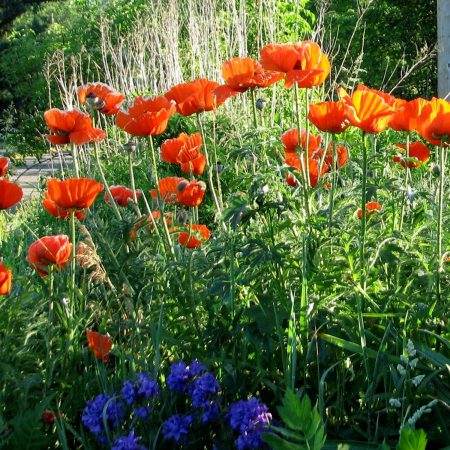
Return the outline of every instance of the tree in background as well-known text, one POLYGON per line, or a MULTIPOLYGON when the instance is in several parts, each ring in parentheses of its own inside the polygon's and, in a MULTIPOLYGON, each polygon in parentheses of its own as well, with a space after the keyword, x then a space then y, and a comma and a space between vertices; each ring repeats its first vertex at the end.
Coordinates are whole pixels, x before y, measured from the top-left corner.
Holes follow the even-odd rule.
MULTIPOLYGON (((339 82, 347 80, 349 75, 375 88, 394 89, 393 94, 400 97, 411 98, 419 96, 430 97, 437 94, 437 66, 436 55, 434 51, 437 30, 436 19, 436 0, 398 0, 394 2, 390 0, 326 0, 328 9, 324 23, 325 30, 333 29, 333 34, 338 33, 337 43, 340 49, 334 61, 335 68, 339 66, 352 35, 360 14, 367 9, 353 38, 344 66, 348 69, 353 61, 358 73, 349 73, 345 70, 341 71, 339 82), (408 75, 409 68, 413 68, 412 72, 408 75)), ((321 4, 325 3, 313 1, 310 6, 321 4)))

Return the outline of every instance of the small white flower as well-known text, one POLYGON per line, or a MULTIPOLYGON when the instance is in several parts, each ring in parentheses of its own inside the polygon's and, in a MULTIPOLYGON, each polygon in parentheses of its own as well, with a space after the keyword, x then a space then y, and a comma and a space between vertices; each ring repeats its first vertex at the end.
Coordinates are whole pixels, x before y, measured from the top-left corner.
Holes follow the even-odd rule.
POLYGON ((414 344, 411 339, 408 339, 407 345, 406 347, 406 351, 409 356, 413 357, 416 355, 416 351, 414 345, 414 344))
POLYGON ((406 374, 406 371, 404 367, 400 364, 398 364, 397 367, 397 371, 398 371, 401 376, 402 374, 402 376, 406 374))
POLYGON ((425 375, 419 375, 417 376, 412 378, 411 381, 413 384, 413 385, 417 387, 422 381, 425 377, 425 375))
POLYGON ((409 360, 408 356, 402 355, 401 354, 400 359, 406 366, 408 364, 409 360))
POLYGON ((394 398, 390 398, 392 399, 389 399, 389 402, 390 406, 398 408, 401 407, 401 403, 399 399, 394 398))
POLYGON ((412 360, 409 363, 410 367, 413 369, 417 366, 418 362, 418 358, 416 358, 412 360))

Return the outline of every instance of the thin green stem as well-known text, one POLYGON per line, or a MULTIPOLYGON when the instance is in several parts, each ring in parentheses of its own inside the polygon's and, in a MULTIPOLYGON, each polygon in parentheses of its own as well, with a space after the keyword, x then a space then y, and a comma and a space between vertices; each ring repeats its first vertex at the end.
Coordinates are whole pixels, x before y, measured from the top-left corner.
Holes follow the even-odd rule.
POLYGON ((75 173, 76 178, 80 178, 80 173, 78 155, 78 151, 76 146, 72 143, 71 144, 71 151, 74 165, 75 173))
POLYGON ((405 170, 405 181, 404 185, 405 191, 402 201, 400 216, 399 230, 402 231, 404 219, 404 212, 407 199, 410 171, 409 166, 410 144, 410 133, 407 133, 406 142, 406 147, 405 170))
MULTIPOLYGON (((309 185, 309 174, 305 166, 306 164, 304 152, 301 145, 301 137, 302 133, 301 120, 301 113, 299 95, 299 90, 296 82, 294 85, 294 93, 296 106, 297 116, 298 143, 299 152, 300 154, 301 168, 303 179, 303 191, 305 203, 305 209, 307 218, 308 220, 310 216, 309 193, 308 187, 309 185)), ((306 160, 308 159, 308 155, 306 155, 306 160)))
POLYGON ((366 226, 367 220, 366 215, 367 191, 366 193, 367 179, 367 159, 366 133, 363 130, 362 137, 362 186, 361 205, 362 217, 361 215, 360 238, 360 266, 361 284, 365 289, 365 269, 365 244, 366 226))
POLYGON ((76 296, 75 292, 76 282, 76 226, 75 210, 71 210, 70 215, 70 223, 71 237, 72 249, 71 272, 71 301, 74 309, 75 307, 75 300, 76 296))
POLYGON ((152 135, 149 135, 150 153, 151 153, 152 161, 153 176, 156 187, 157 197, 161 214, 161 218, 163 225, 164 230, 167 241, 167 245, 170 253, 173 257, 175 255, 172 241, 164 213, 163 208, 161 208, 161 201, 159 191, 159 179, 157 167, 156 151, 155 151, 153 139, 152 135))
POLYGON ((250 88, 251 100, 252 105, 253 123, 255 130, 258 128, 257 116, 256 107, 256 101, 255 88, 250 88))
POLYGON ((216 192, 213 181, 211 162, 210 161, 208 150, 206 143, 205 135, 202 123, 199 114, 197 114, 197 120, 202 138, 203 144, 203 149, 205 154, 206 162, 206 168, 207 172, 208 182, 216 209, 218 217, 222 224, 222 226, 226 231, 226 228, 221 219, 222 213, 221 207, 216 192))
POLYGON ((443 251, 442 252, 443 236, 442 231, 443 219, 444 199, 445 177, 445 149, 444 145, 441 145, 438 150, 439 154, 439 159, 440 175, 439 179, 438 200, 438 207, 437 230, 437 235, 436 274, 436 300, 439 301, 441 300, 441 277, 440 277, 442 261, 442 257, 443 251))
POLYGON ((128 161, 129 167, 130 179, 131 187, 133 195, 133 201, 136 207, 136 211, 139 218, 143 217, 138 206, 137 192, 136 191, 134 174, 132 156, 132 151, 128 152, 128 161))
POLYGON ((149 142, 150 150, 152 161, 152 169, 154 182, 157 188, 159 185, 159 180, 157 164, 156 153, 154 146, 153 138, 151 134, 147 137, 149 138, 149 142))
MULTIPOLYGON (((336 147, 334 139, 331 144, 332 146, 332 153, 333 171, 332 184, 330 190, 330 196, 329 215, 329 219, 328 223, 329 229, 329 234, 331 237, 332 229, 333 218, 334 202, 334 196, 336 187, 337 179, 337 154, 336 147)), ((320 168, 319 171, 320 174, 320 168)))
POLYGON ((102 182, 105 187, 110 204, 117 219, 120 221, 123 219, 119 211, 116 203, 112 195, 104 173, 101 162, 100 158, 98 142, 94 142, 94 152, 97 166, 99 171, 100 177, 102 182))

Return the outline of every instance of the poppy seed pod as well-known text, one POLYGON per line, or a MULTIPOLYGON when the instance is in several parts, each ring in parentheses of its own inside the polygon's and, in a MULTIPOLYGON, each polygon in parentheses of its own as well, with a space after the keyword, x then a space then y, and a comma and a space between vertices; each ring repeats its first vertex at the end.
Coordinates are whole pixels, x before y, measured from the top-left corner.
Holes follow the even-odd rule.
POLYGON ((124 150, 128 153, 133 153, 136 149, 136 142, 132 141, 128 141, 123 147, 124 150))
POLYGON ((438 164, 434 163, 431 167, 431 172, 434 177, 439 177, 440 175, 440 168, 438 164))
POLYGON ((416 199, 415 194, 413 190, 409 185, 407 188, 406 194, 409 201, 412 202, 416 199))
POLYGON ((258 98, 256 101, 256 108, 261 111, 264 110, 266 103, 266 101, 262 98, 258 98))
POLYGON ((184 223, 188 221, 189 220, 189 216, 188 212, 184 209, 181 209, 177 211, 177 216, 176 218, 177 222, 182 223, 184 223))
POLYGON ((89 106, 92 109, 97 111, 103 109, 105 106, 106 102, 100 98, 95 94, 92 92, 86 96, 86 102, 89 106))

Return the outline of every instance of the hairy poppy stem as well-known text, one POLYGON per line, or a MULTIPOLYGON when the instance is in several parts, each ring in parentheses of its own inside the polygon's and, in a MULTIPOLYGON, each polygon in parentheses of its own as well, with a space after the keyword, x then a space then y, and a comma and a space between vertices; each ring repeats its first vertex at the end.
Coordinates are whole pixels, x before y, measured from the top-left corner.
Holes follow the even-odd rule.
MULTIPOLYGON (((333 218, 334 200, 335 188, 337 181, 337 166, 338 162, 337 159, 338 157, 336 149, 336 145, 333 139, 331 143, 332 147, 332 159, 333 171, 332 182, 330 190, 330 195, 329 218, 328 224, 329 228, 329 234, 331 237, 332 229, 333 218)), ((318 172, 321 173, 321 166, 318 172)))
POLYGON ((197 114, 197 120, 202 138, 203 144, 203 149, 205 154, 206 162, 206 167, 208 178, 208 183, 210 188, 214 203, 216 207, 217 214, 219 217, 223 227, 225 231, 226 228, 221 219, 222 213, 221 208, 215 189, 213 181, 212 170, 211 164, 207 147, 206 142, 205 135, 202 123, 199 114, 197 114))
POLYGON ((361 219, 360 234, 360 265, 361 285, 365 290, 365 269, 365 245, 366 223, 366 202, 367 195, 366 191, 367 179, 367 153, 366 138, 366 134, 363 130, 362 135, 362 186, 361 207, 362 215, 361 219))
POLYGON ((404 212, 408 194, 408 185, 410 173, 409 165, 410 145, 410 134, 408 131, 406 139, 406 145, 405 174, 405 192, 403 196, 402 201, 400 216, 399 231, 402 231, 404 218, 404 212))
POLYGON ((103 170, 101 163, 99 152, 98 143, 94 141, 94 152, 96 160, 97 165, 102 182, 105 187, 111 206, 113 209, 114 213, 119 221, 121 221, 122 217, 119 211, 116 203, 112 195, 103 170))
POLYGON ((129 170, 131 187, 133 195, 133 201, 136 207, 136 212, 138 216, 138 218, 139 218, 143 217, 138 206, 137 192, 136 191, 134 174, 133 167, 132 157, 132 153, 130 150, 128 153, 128 158, 129 170))
POLYGON ((250 88, 251 100, 252 105, 253 123, 255 130, 258 128, 257 116, 256 107, 256 101, 255 88, 250 88))
POLYGON ((172 240, 169 231, 166 219, 164 214, 163 209, 160 204, 161 200, 159 192, 159 178, 158 174, 157 165, 156 152, 154 147, 153 136, 149 134, 149 141, 151 153, 154 182, 155 182, 157 189, 156 189, 159 206, 161 213, 162 222, 166 237, 169 251, 173 256, 175 255, 172 240))
POLYGON ((71 151, 74 164, 75 174, 76 178, 80 178, 80 173, 78 157, 78 152, 76 147, 72 142, 71 145, 71 151))
POLYGON ((73 208, 70 213, 70 223, 71 235, 72 249, 71 272, 71 301, 74 308, 75 306, 75 302, 76 294, 75 296, 76 276, 76 233, 75 224, 76 226, 75 217, 75 211, 73 208))
MULTIPOLYGON (((309 174, 306 169, 305 165, 306 163, 304 159, 304 152, 301 147, 301 135, 302 131, 301 124, 301 113, 299 97, 299 91, 297 83, 294 83, 294 90, 297 115, 298 144, 300 151, 301 170, 303 178, 303 191, 305 202, 305 209, 308 220, 310 216, 309 195, 308 189, 309 183, 309 174)), ((306 155, 306 159, 308 159, 308 155, 306 155)))
POLYGON ((445 174, 445 148, 443 144, 438 148, 439 156, 440 175, 439 179, 438 202, 437 234, 437 238, 436 271, 436 300, 440 302, 441 296, 441 277, 440 275, 442 267, 442 245, 443 237, 442 232, 443 216, 444 196, 445 174))

